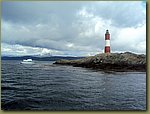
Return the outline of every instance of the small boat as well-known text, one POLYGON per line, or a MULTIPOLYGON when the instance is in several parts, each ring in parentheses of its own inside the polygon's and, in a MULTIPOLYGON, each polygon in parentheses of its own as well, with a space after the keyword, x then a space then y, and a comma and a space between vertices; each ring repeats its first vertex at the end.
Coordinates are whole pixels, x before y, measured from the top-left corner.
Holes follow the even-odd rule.
POLYGON ((24 60, 20 63, 23 64, 31 64, 35 63, 31 60, 33 59, 28 59, 24 60))

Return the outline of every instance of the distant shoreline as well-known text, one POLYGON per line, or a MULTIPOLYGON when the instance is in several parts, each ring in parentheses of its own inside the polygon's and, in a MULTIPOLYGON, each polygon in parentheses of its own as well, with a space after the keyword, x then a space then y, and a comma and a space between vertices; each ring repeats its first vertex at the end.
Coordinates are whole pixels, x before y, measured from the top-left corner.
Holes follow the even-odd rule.
POLYGON ((65 56, 67 57, 61 56, 52 56, 46 57, 42 57, 38 56, 40 57, 32 56, 21 56, 11 57, 7 56, 3 56, 2 55, 1 60, 21 60, 21 61, 25 59, 30 59, 40 61, 56 61, 62 59, 72 60, 84 58, 85 57, 75 57, 67 56, 69 57, 65 56))
POLYGON ((75 60, 64 60, 66 59, 57 60, 54 64, 66 65, 70 65, 76 67, 80 67, 96 69, 104 70, 117 71, 139 71, 146 72, 146 55, 142 54, 140 54, 140 55, 129 52, 124 52, 126 53, 118 53, 104 54, 104 53, 93 56, 83 58, 75 60))

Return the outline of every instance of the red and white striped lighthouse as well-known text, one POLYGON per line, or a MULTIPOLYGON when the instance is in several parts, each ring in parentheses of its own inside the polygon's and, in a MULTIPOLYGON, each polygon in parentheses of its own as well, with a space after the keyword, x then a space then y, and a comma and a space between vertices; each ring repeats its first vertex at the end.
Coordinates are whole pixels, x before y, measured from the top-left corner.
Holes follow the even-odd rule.
POLYGON ((106 54, 110 53, 110 35, 108 30, 106 30, 105 39, 105 53, 108 53, 106 54))

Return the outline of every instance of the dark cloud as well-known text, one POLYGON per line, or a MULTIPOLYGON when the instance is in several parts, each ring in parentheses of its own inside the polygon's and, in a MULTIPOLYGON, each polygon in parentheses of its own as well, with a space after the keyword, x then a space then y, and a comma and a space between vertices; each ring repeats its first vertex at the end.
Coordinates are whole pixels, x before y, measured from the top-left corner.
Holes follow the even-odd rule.
POLYGON ((74 2, 68 2, 70 3, 62 2, 2 2, 2 15, 3 19, 7 21, 7 20, 10 21, 18 23, 27 23, 32 24, 37 22, 46 23, 52 21, 57 21, 57 19, 59 19, 68 23, 68 22, 73 20, 74 18, 74 12, 78 10, 82 5, 84 3, 74 2))
POLYGON ((105 30, 109 28, 111 35, 111 49, 114 51, 132 51, 141 53, 145 53, 146 46, 144 47, 146 43, 146 9, 143 2, 96 2, 62 2, 2 2, 2 42, 6 45, 13 45, 20 44, 18 45, 40 48, 45 48, 49 50, 56 50, 66 55, 71 54, 75 55, 86 54, 94 54, 98 52, 102 52, 105 44, 104 39, 105 30), (136 44, 140 47, 133 48, 136 44))
POLYGON ((94 10, 95 14, 96 14, 103 18, 104 19, 110 19, 112 21, 112 25, 114 26, 121 27, 129 27, 138 26, 140 24, 144 24, 146 19, 145 10, 145 6, 142 5, 145 3, 140 2, 132 1, 134 2, 128 1, 123 1, 113 2, 109 1, 111 2, 105 2, 94 5, 93 4, 93 8, 95 7, 96 9, 94 10))

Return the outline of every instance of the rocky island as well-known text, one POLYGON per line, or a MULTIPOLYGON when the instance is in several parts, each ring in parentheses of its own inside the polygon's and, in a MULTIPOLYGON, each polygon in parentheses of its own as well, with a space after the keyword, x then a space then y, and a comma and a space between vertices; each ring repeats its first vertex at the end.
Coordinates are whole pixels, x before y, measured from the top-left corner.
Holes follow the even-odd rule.
POLYGON ((82 67, 96 69, 107 70, 124 71, 146 71, 146 55, 142 54, 135 54, 130 52, 126 52, 124 53, 113 53, 105 54, 107 53, 98 54, 94 56, 91 56, 80 59, 74 60, 66 60, 62 59, 55 62, 54 64, 67 65, 71 65, 77 67, 82 67))

